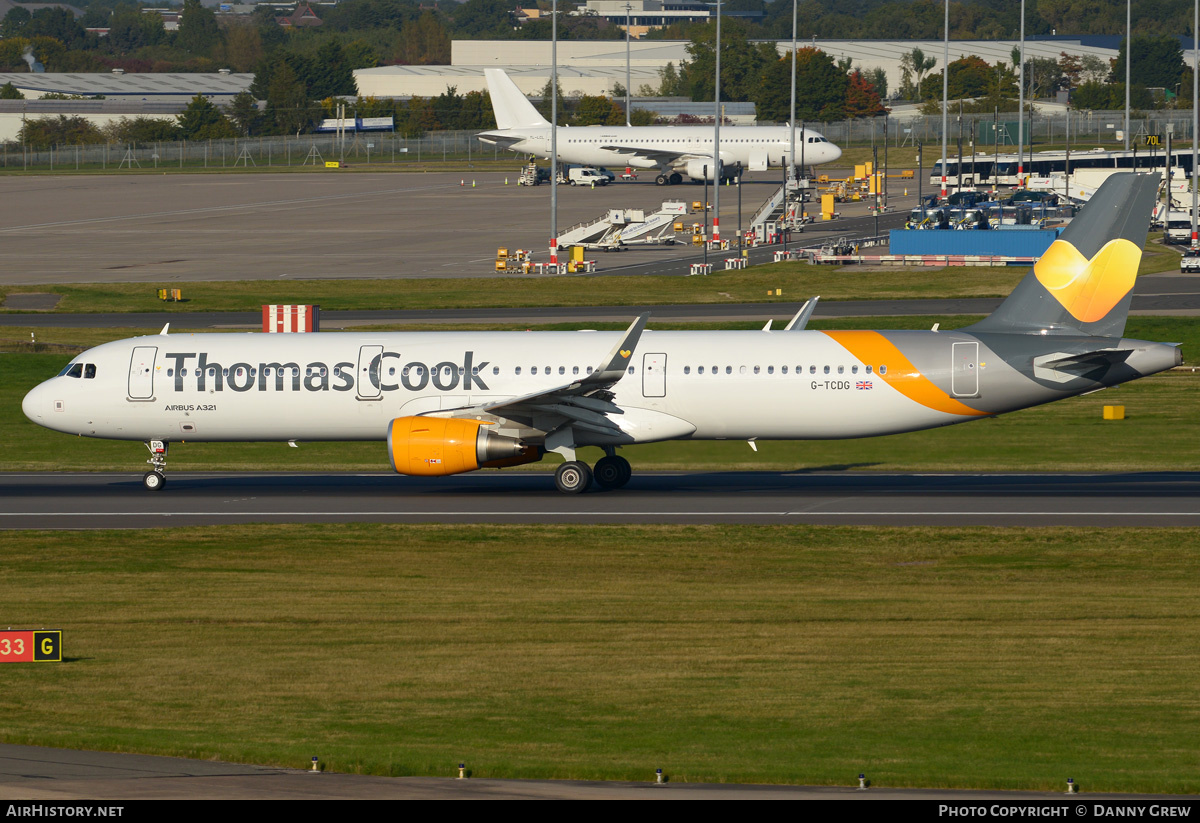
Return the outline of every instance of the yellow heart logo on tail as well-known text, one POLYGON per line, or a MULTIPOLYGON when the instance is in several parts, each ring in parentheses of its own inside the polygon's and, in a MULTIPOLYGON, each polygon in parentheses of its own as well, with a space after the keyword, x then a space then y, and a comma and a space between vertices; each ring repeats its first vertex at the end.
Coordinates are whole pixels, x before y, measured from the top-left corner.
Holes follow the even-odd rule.
POLYGON ((1085 322, 1095 322, 1106 316, 1128 293, 1134 284, 1142 250, 1128 240, 1117 239, 1109 242, 1089 261, 1067 241, 1056 240, 1034 266, 1034 273, 1038 280, 1075 319, 1085 322))
POLYGON ((626 358, 630 357, 630 356, 632 352, 631 350, 621 350, 620 353, 622 357, 626 358))

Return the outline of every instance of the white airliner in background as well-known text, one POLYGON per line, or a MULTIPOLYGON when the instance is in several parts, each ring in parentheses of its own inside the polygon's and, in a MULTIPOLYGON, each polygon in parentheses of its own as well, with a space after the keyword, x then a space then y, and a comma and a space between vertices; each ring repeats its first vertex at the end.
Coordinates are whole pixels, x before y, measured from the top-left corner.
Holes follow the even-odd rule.
MULTIPOLYGON (((603 167, 658 169, 657 185, 679 184, 685 175, 694 180, 714 179, 713 126, 592 126, 557 128, 557 151, 560 162, 603 167)), ((498 129, 478 134, 480 140, 518 153, 549 158, 551 151, 551 125, 501 69, 486 69, 486 76, 498 129)), ((720 152, 724 176, 733 176, 738 162, 744 170, 755 171, 784 166, 791 151, 791 128, 787 126, 767 127, 735 127, 722 130, 720 152)), ((815 131, 796 128, 796 162, 809 166, 833 162, 841 156, 841 150, 815 131)))
POLYGON ((1124 326, 1157 187, 1157 175, 1114 174, 991 317, 956 331, 805 331, 812 301, 781 331, 648 331, 644 315, 623 332, 504 332, 160 334, 106 343, 78 355, 56 376, 30 390, 22 410, 36 424, 74 435, 145 442, 151 453, 145 488, 162 489, 168 444, 188 441, 384 441, 392 467, 402 474, 433 476, 539 461, 547 451, 564 456, 555 481, 564 492, 621 486, 631 478, 630 463, 615 453, 618 447, 665 440, 856 438, 933 428, 987 417, 1105 388, 1171 368, 1183 362, 1177 345, 1124 339, 1124 326), (577 459, 576 449, 596 445, 607 454, 591 468, 577 459))

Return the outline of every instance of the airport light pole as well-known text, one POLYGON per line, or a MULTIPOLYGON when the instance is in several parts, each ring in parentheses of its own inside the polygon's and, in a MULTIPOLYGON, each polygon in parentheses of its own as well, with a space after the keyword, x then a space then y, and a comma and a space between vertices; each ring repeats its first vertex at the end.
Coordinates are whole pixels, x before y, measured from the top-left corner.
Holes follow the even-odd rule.
MULTIPOLYGON (((796 85, 797 59, 797 24, 798 0, 793 0, 792 51, 790 106, 790 146, 789 167, 786 179, 791 180, 794 176, 796 161, 796 85)), ((785 188, 785 201, 787 192, 785 188)))
POLYGON ((948 111, 948 72, 949 0, 945 0, 944 43, 943 73, 942 138, 941 167, 941 198, 947 197, 946 183, 948 111))
POLYGON ((1197 105, 1200 100, 1200 0, 1195 0, 1194 9, 1193 42, 1193 91, 1192 174, 1191 237, 1191 250, 1195 253, 1199 248, 1197 219, 1198 203, 1198 184, 1200 177, 1197 173, 1198 148, 1197 133, 1200 126, 1200 110, 1197 105))
POLYGON ((721 97, 720 88, 721 24, 721 0, 717 0, 717 5, 715 51, 715 82, 714 87, 715 107, 714 130, 714 189, 713 212, 713 241, 719 250, 720 244, 719 214, 720 192, 720 187, 722 172, 719 143, 720 139, 721 107, 720 102, 721 97))
POLYGON ((626 127, 631 126, 630 77, 631 73, 630 69, 631 57, 630 53, 631 3, 625 4, 626 16, 626 68, 625 101, 626 127))
POLYGON ((1020 16, 1019 69, 1019 100, 1018 123, 1018 176, 1017 187, 1021 186, 1023 175, 1023 156, 1024 120, 1024 44, 1025 8, 1025 1, 1022 0, 1020 16))
MULTIPOLYGON (((1130 80, 1131 74, 1130 70, 1132 59, 1131 24, 1131 0, 1127 0, 1127 23, 1126 46, 1125 87, 1125 118, 1124 141, 1124 150, 1128 152, 1130 145, 1129 138, 1130 124, 1130 80)), ((1136 171, 1136 163, 1133 170, 1136 171)))
POLYGON ((557 43, 557 0, 552 0, 552 42, 551 75, 552 116, 551 121, 551 222, 550 261, 556 275, 558 274, 557 230, 557 197, 558 175, 557 148, 557 71, 556 59, 557 43))

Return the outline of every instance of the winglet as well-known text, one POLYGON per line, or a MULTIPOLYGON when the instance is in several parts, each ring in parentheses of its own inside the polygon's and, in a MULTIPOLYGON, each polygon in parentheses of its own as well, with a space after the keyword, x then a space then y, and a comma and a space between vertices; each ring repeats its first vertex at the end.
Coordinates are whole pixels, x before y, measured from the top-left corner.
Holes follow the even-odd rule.
POLYGON ((624 374, 631 361, 634 352, 650 315, 649 313, 644 313, 637 318, 626 331, 623 337, 602 361, 599 367, 584 382, 613 382, 624 374))
POLYGON ((820 298, 819 296, 814 296, 805 302, 805 303, 785 328, 784 331, 800 331, 805 330, 807 324, 813 313, 820 298))
POLYGON ((163 329, 158 333, 163 336, 168 335, 168 331, 170 323, 169 322, 164 325, 163 329))

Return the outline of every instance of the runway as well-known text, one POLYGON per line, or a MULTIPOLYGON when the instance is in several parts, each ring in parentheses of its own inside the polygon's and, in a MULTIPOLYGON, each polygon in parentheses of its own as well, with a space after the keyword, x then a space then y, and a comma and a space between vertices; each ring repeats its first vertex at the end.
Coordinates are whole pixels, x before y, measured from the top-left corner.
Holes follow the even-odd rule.
POLYGON ((549 472, 491 472, 442 478, 414 478, 388 474, 202 473, 169 472, 167 488, 159 494, 143 491, 139 473, 9 473, 0 475, 0 529, 64 529, 143 528, 244 523, 366 522, 387 523, 690 524, 699 523, 917 526, 1200 526, 1200 473, 1026 474, 891 474, 845 471, 789 472, 637 473, 625 489, 564 496, 556 491, 549 472))

